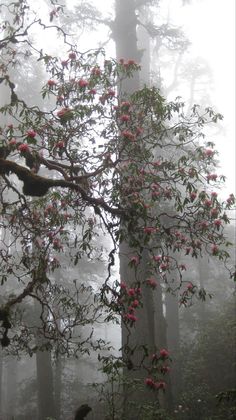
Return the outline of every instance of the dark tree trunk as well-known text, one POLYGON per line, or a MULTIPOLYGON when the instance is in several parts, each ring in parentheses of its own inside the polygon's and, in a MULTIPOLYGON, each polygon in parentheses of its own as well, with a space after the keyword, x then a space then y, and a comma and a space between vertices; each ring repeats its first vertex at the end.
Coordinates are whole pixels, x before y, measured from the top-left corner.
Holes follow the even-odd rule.
MULTIPOLYGON (((129 381, 138 380, 143 384, 148 372, 141 367, 145 352, 144 345, 148 350, 149 354, 155 352, 158 348, 166 346, 166 331, 165 320, 163 315, 162 292, 160 285, 155 291, 151 290, 147 287, 143 287, 142 294, 143 307, 138 310, 138 320, 135 325, 130 331, 123 324, 122 329, 122 341, 123 357, 127 364, 127 368, 124 373, 129 381)), ((134 0, 129 0, 125 1, 121 0, 116 0, 116 16, 114 24, 113 37, 115 42, 117 59, 133 59, 140 64, 142 57, 142 52, 138 47, 137 33, 138 25, 134 0)), ((128 267, 129 258, 134 254, 127 242, 120 243, 120 277, 130 286, 138 280, 141 282, 148 277, 148 268, 149 257, 147 252, 143 252, 141 264, 136 274, 133 268, 128 267)), ((137 390, 131 396, 129 387, 125 389, 125 403, 124 411, 126 420, 130 419, 137 418, 137 406, 147 402, 154 402, 158 403, 156 395, 148 390, 137 390), (128 409, 129 398, 135 402, 135 410, 128 409)), ((139 89, 141 84, 149 84, 149 80, 145 81, 144 76, 149 78, 149 61, 150 57, 148 57, 148 62, 145 63, 145 72, 141 73, 142 81, 140 81, 140 75, 136 72, 132 78, 123 83, 121 97, 125 94, 128 96, 139 89)), ((143 42, 147 45, 147 38, 143 42)), ((142 49, 145 46, 140 44, 142 49)))

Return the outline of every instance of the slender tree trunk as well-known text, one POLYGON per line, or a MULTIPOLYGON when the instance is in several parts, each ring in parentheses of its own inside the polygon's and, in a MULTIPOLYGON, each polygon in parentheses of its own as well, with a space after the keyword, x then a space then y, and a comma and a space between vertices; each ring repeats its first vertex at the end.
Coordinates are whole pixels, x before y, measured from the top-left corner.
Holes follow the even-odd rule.
POLYGON ((54 367, 55 376, 54 374, 55 380, 54 379, 55 398, 55 405, 56 419, 59 420, 61 417, 61 404, 62 384, 62 357, 59 353, 58 355, 55 364, 55 369, 54 367))
POLYGON ((56 413, 55 412, 53 392, 53 380, 51 359, 51 355, 49 351, 37 351, 36 356, 37 379, 38 399, 38 420, 44 420, 48 417, 55 417, 56 413))
POLYGON ((170 352, 172 360, 171 373, 170 371, 171 388, 173 393, 173 397, 174 401, 177 401, 179 393, 181 389, 181 374, 179 362, 180 354, 180 336, 179 313, 179 309, 178 292, 174 295, 167 293, 165 302, 166 304, 166 311, 167 333, 167 346, 170 352))
MULTIPOLYGON (((144 379, 147 375, 147 371, 141 367, 146 348, 150 354, 155 352, 157 348, 166 346, 166 333, 165 320, 163 315, 162 292, 160 285, 155 291, 151 290, 147 287, 143 287, 142 294, 143 307, 138 310, 138 320, 130 330, 124 325, 122 327, 122 341, 123 357, 127 364, 127 368, 124 373, 128 381, 132 381, 139 380, 141 384, 144 384, 144 379)), ((143 53, 138 47, 137 30, 138 22, 135 7, 135 2, 132 0, 116 0, 116 17, 114 27, 113 35, 115 42, 117 59, 133 59, 139 64, 143 53)), ((148 277, 148 268, 149 257, 147 251, 143 252, 142 260, 137 273, 128 264, 133 253, 127 242, 120 243, 120 271, 121 279, 125 281, 128 285, 132 286, 137 280, 141 282, 148 277)), ((140 390, 136 389, 134 394, 130 396, 130 387, 125 387, 125 397, 124 418, 127 420, 137 418, 137 406, 150 401, 159 404, 156 394, 147 390, 140 390), (129 396, 135 403, 134 409, 128 408, 129 400, 129 396)), ((142 81, 141 83, 139 72, 125 82, 120 93, 121 97, 125 94, 128 96, 139 89, 142 83, 149 84, 149 62, 150 58, 146 54, 144 70, 141 74, 142 81)), ((140 44, 141 49, 148 45, 147 34, 140 44)))
MULTIPOLYGON (((38 347, 36 354, 36 365, 37 385, 38 407, 38 420, 46 420, 47 417, 51 417, 55 418, 56 414, 55 409, 54 394, 53 377, 53 373, 51 356, 51 352, 48 350, 41 351, 40 349, 45 341, 44 337, 40 336, 38 332, 36 332, 36 343, 38 347)), ((39 304, 35 301, 35 311, 38 317, 38 325, 41 322, 40 317, 40 309, 39 304)))

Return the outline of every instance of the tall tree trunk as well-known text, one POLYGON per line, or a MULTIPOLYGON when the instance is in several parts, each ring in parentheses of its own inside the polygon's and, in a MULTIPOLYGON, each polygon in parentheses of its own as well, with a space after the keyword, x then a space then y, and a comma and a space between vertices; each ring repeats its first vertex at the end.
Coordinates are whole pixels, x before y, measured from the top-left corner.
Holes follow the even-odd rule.
MULTIPOLYGON (((151 290, 147 287, 143 287, 142 294, 143 307, 138 310, 138 320, 135 326, 129 331, 125 325, 122 325, 122 341, 123 357, 127 364, 127 368, 125 374, 128 380, 139 380, 144 384, 144 379, 147 374, 146 370, 142 369, 141 365, 145 352, 144 347, 147 347, 149 353, 155 352, 157 348, 166 346, 166 335, 165 320, 163 315, 162 294, 161 286, 154 291, 151 290)), ((137 63, 141 63, 142 51, 138 49, 137 30, 138 22, 135 7, 135 2, 132 0, 116 0, 116 15, 113 34, 115 42, 117 59, 134 59, 137 63)), ((141 282, 148 277, 148 268, 149 257, 147 251, 143 252, 141 263, 137 273, 128 264, 133 253, 127 242, 120 243, 120 271, 121 279, 125 281, 130 286, 138 280, 141 282)), ((136 404, 134 411, 127 407, 128 401, 125 397, 125 420, 137 418, 137 405, 151 401, 158 403, 155 395, 151 392, 137 389, 131 398, 136 404)), ((122 89, 121 96, 125 93, 129 96, 140 88, 140 75, 136 72, 133 77, 125 82, 122 89)), ((145 66, 145 72, 142 73, 142 83, 149 84, 149 80, 145 81, 143 77, 149 77, 149 63, 150 57, 146 58, 147 62, 145 66)), ((126 398, 130 389, 125 388, 126 398)), ((147 44, 147 38, 142 42, 147 44)), ((140 43, 141 48, 145 47, 140 43)))
MULTIPOLYGON (((45 343, 45 339, 40 333, 36 332, 36 344, 38 347, 36 354, 36 365, 37 385, 38 407, 38 420, 46 420, 47 417, 51 417, 55 418, 56 414, 54 398, 53 373, 51 356, 51 352, 48 350, 41 351, 40 349, 45 343)), ((34 305, 35 309, 35 313, 37 314, 39 327, 42 327, 40 317, 40 306, 36 301, 34 305)))
POLYGON ((3 404, 2 406, 3 402, 2 394, 3 388, 3 356, 2 349, 0 349, 0 418, 2 417, 3 411, 3 404))
POLYGON ((180 352, 180 336, 179 313, 179 308, 178 293, 175 294, 167 293, 165 298, 166 308, 167 337, 167 345, 171 355, 172 361, 172 365, 170 374, 171 386, 174 401, 177 401, 179 393, 181 389, 181 374, 179 362, 180 352))
POLYGON ((13 356, 7 356, 6 359, 5 369, 6 373, 5 382, 4 386, 6 389, 6 403, 5 410, 8 414, 10 419, 10 415, 13 419, 14 418, 16 409, 17 387, 17 361, 15 357, 13 356))
POLYGON ((37 379, 38 401, 38 420, 46 420, 47 417, 51 417, 55 418, 56 414, 55 412, 53 390, 53 380, 51 359, 51 355, 49 351, 37 351, 36 356, 37 379))

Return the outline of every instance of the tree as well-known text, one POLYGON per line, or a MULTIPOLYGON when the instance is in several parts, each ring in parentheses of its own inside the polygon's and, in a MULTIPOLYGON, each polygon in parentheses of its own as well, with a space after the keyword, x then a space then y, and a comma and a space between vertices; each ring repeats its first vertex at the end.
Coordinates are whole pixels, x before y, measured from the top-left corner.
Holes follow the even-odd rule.
MULTIPOLYGON (((69 43, 67 35, 56 25, 56 30, 62 33, 68 50, 66 56, 58 57, 51 56, 33 46, 24 27, 24 19, 29 10, 24 8, 21 14, 15 11, 16 20, 13 35, 6 36, 0 43, 5 66, 1 67, 1 80, 8 88, 10 101, 0 109, 12 120, 1 129, 0 171, 3 181, 1 230, 10 232, 12 240, 11 247, 3 240, 1 252, 1 279, 3 284, 10 278, 18 282, 18 289, 9 291, 5 296, 1 306, 2 333, 1 344, 5 347, 24 346, 32 352, 37 351, 37 345, 31 346, 30 322, 21 311, 24 302, 35 300, 40 303, 42 326, 38 331, 45 339, 43 345, 56 346, 57 351, 66 348, 82 351, 88 345, 96 349, 102 345, 98 339, 96 344, 90 337, 75 337, 76 326, 95 322, 102 306, 108 321, 122 321, 127 333, 123 348, 133 355, 138 349, 129 343, 139 321, 139 308, 147 302, 141 297, 152 293, 162 281, 171 287, 170 281, 174 272, 182 303, 186 304, 202 294, 194 283, 183 280, 184 267, 179 257, 180 250, 190 257, 199 257, 204 251, 226 262, 228 255, 226 250, 227 242, 223 233, 223 225, 229 221, 226 211, 234 205, 233 194, 221 203, 213 189, 215 181, 224 180, 213 171, 216 153, 213 144, 204 140, 202 131, 208 123, 215 123, 222 117, 209 108, 202 112, 195 106, 188 117, 184 112, 184 104, 179 101, 167 103, 156 88, 145 88, 131 92, 128 99, 120 95, 133 73, 138 74, 139 68, 134 59, 126 57, 118 61, 106 58, 103 51, 79 52, 76 46, 69 43), (61 288, 54 283, 53 272, 60 264, 60 256, 63 249, 76 265, 85 256, 92 260, 96 251, 92 238, 97 228, 109 233, 113 247, 107 252, 108 274, 93 305, 86 311, 84 292, 75 285, 75 295, 71 300, 66 292, 67 285, 61 288), (12 47, 17 42, 24 42, 37 59, 44 64, 48 75, 42 90, 45 107, 29 106, 19 95, 14 81, 8 72, 11 65, 12 47), (125 254, 133 282, 111 282, 111 275, 115 254, 121 242, 126 242, 133 255, 125 254), (58 329, 54 297, 55 292, 62 309, 64 329, 58 329), (55 100, 51 108, 48 97, 55 100), (76 234, 70 227, 76 226, 76 234)), ((168 353, 166 349, 158 349, 153 353, 152 343, 142 342, 143 356, 135 366, 130 366, 130 357, 122 358, 125 368, 143 369, 146 373, 146 386, 157 391, 166 387, 162 377, 168 370, 168 353)), ((38 24, 51 30, 55 24, 44 25, 36 19, 28 28, 38 24)))

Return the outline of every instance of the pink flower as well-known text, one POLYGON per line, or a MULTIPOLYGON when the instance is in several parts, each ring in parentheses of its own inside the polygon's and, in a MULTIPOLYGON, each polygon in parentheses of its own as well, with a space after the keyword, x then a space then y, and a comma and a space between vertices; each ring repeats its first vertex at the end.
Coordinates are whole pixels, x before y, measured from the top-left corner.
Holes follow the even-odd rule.
POLYGON ((220 219, 216 219, 215 221, 214 219, 214 225, 218 227, 222 225, 222 221, 220 219))
POLYGON ((194 201, 197 196, 197 193, 196 192, 192 192, 190 195, 191 201, 194 201))
POLYGON ((207 221, 203 221, 199 223, 200 228, 204 230, 208 228, 209 225, 207 221))
POLYGON ((15 138, 13 138, 9 140, 9 144, 11 145, 15 145, 17 142, 15 138))
POLYGON ((207 200, 204 201, 204 206, 208 208, 210 208, 212 205, 212 201, 207 199, 207 200))
POLYGON ((126 114, 124 114, 120 116, 120 120, 123 122, 128 122, 130 120, 130 116, 126 114))
POLYGON ((156 262, 158 262, 162 261, 162 256, 160 255, 155 255, 157 256, 153 256, 153 260, 156 262))
POLYGON ((50 79, 49 81, 48 79, 47 85, 50 87, 52 87, 56 85, 58 83, 55 81, 50 79))
POLYGON ((211 217, 213 218, 217 217, 219 213, 218 209, 214 208, 213 208, 210 213, 211 217))
POLYGON ((145 383, 148 387, 153 388, 155 387, 155 383, 152 378, 146 378, 145 381, 145 383))
POLYGON ((75 52, 71 52, 70 54, 69 52, 69 59, 74 60, 76 59, 76 53, 75 52))
POLYGON ((130 262, 135 265, 138 265, 140 261, 139 257, 137 256, 133 256, 130 258, 130 262))
POLYGON ((135 296, 135 289, 134 288, 130 288, 128 291, 128 295, 131 296, 135 296))
POLYGON ((126 318, 133 322, 136 322, 137 321, 137 317, 135 315, 128 313, 127 315, 126 313, 126 318))
POLYGON ((230 205, 235 203, 235 199, 234 194, 230 194, 226 201, 228 201, 226 202, 230 205))
POLYGON ((91 89, 91 91, 90 89, 88 93, 92 95, 95 95, 97 93, 96 89, 91 89))
POLYGON ((156 388, 159 389, 165 389, 166 387, 166 383, 162 381, 161 382, 157 382, 155 385, 156 388))
POLYGON ((186 254, 184 255, 189 255, 192 249, 191 247, 187 247, 185 248, 186 254))
POLYGON ((78 82, 78 85, 82 88, 87 87, 89 83, 88 81, 84 79, 80 79, 78 82))
POLYGON ((218 176, 217 174, 209 174, 207 175, 207 179, 208 183, 210 181, 216 181, 216 180, 218 176))
POLYGON ((108 96, 110 97, 114 97, 116 93, 114 90, 110 89, 107 93, 108 96))
POLYGON ((212 157, 213 156, 215 152, 211 149, 205 149, 204 151, 204 155, 207 157, 212 157))
POLYGON ((188 283, 187 285, 187 289, 190 291, 193 290, 194 287, 192 283, 188 283))
POLYGON ((120 288, 126 290, 127 288, 126 284, 124 283, 126 282, 121 281, 120 286, 120 288))
POLYGON ((212 245, 211 248, 212 255, 218 255, 219 249, 217 245, 212 245))
POLYGON ((136 134, 137 136, 143 133, 144 131, 144 129, 140 127, 137 127, 136 130, 136 134))
POLYGON ((163 263, 160 264, 160 269, 164 271, 168 269, 168 264, 167 264, 163 262, 163 263))
POLYGON ((157 283, 155 279, 154 278, 150 278, 146 280, 146 284, 152 288, 155 289, 157 287, 157 283))
POLYGON ((144 233, 150 234, 156 232, 156 228, 154 227, 144 227, 143 232, 144 230, 144 233))
POLYGON ((97 66, 95 67, 91 70, 92 75, 99 76, 101 75, 101 69, 97 66))
POLYGON ((62 60, 61 63, 62 67, 67 67, 68 63, 68 60, 62 60))
POLYGON ((26 132, 26 136, 32 138, 34 138, 35 137, 37 133, 33 130, 29 130, 26 132))
POLYGON ((217 192, 213 192, 212 191, 211 196, 214 200, 215 197, 216 199, 218 195, 217 192))
POLYGON ((123 101, 120 105, 121 109, 122 107, 126 107, 129 108, 131 105, 132 104, 128 101, 123 101))
POLYGON ((169 357, 169 353, 168 350, 164 349, 161 349, 160 352, 160 357, 164 359, 165 359, 169 357))
POLYGON ((24 143, 23 143, 18 146, 18 150, 21 152, 29 152, 30 149, 28 144, 24 143))
POLYGON ((161 372, 164 374, 168 373, 169 371, 170 373, 170 367, 168 366, 162 366, 161 368, 161 372))
POLYGON ((132 132, 128 130, 125 130, 121 132, 122 136, 132 141, 135 139, 135 135, 133 134, 132 133, 132 132))
POLYGON ((134 65, 136 65, 136 63, 133 59, 129 59, 127 63, 129 66, 134 65))
POLYGON ((135 308, 139 306, 139 302, 136 298, 132 303, 132 307, 135 308))
POLYGON ((58 141, 56 144, 56 148, 57 146, 60 150, 61 149, 65 147, 65 145, 63 141, 58 141))

